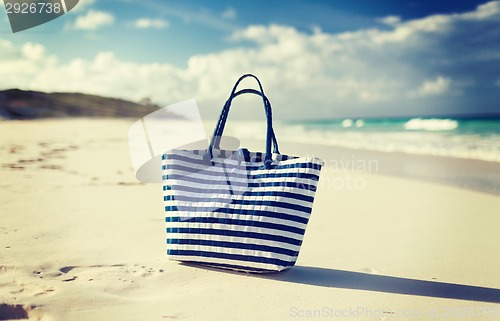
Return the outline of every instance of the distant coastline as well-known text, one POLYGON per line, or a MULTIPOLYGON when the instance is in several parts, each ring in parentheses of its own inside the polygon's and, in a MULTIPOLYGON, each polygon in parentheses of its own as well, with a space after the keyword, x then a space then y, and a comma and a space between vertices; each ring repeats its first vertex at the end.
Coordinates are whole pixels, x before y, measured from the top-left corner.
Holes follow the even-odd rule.
MULTIPOLYGON (((50 118, 87 117, 122 118, 130 117, 137 118, 146 115, 158 109, 159 106, 146 100, 139 102, 133 102, 120 99, 80 93, 48 93, 36 91, 28 91, 17 89, 0 90, 0 119, 9 120, 22 120, 50 118)), ((177 117, 175 114, 171 117, 177 117)))

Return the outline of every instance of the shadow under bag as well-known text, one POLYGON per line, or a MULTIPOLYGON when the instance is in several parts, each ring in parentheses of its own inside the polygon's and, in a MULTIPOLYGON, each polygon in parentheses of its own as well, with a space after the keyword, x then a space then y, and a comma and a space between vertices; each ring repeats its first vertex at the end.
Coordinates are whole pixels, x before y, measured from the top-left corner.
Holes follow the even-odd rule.
POLYGON ((184 150, 176 149, 166 152, 162 157, 163 188, 166 214, 167 254, 170 259, 247 272, 275 272, 285 270, 293 266, 296 262, 310 215, 323 161, 315 157, 288 156, 280 153, 272 125, 272 113, 271 106, 257 77, 247 73, 238 80, 223 108, 209 146, 206 150, 184 150), (246 149, 226 150, 218 148, 232 101, 236 96, 248 93, 256 94, 262 97, 267 119, 266 152, 250 152, 246 149), (236 92, 237 86, 247 76, 257 80, 260 90, 244 89, 236 92))

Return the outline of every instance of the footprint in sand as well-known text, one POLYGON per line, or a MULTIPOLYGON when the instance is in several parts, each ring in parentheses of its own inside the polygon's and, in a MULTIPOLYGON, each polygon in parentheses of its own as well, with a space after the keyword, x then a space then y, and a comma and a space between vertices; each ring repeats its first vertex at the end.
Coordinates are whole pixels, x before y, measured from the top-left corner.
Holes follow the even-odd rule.
POLYGON ((101 291, 113 294, 121 294, 139 288, 141 283, 149 279, 159 275, 165 271, 162 269, 157 269, 143 265, 136 264, 132 265, 117 264, 115 265, 102 265, 80 266, 64 266, 55 271, 48 273, 54 276, 58 273, 62 275, 55 276, 55 280, 61 282, 61 286, 66 288, 75 286, 84 288, 88 287, 100 289, 101 291))
POLYGON ((71 282, 77 279, 79 277, 75 276, 72 276, 74 277, 71 277, 67 279, 62 280, 62 282, 71 282))
POLYGON ((36 293, 33 295, 36 297, 43 296, 51 294, 56 291, 54 287, 49 287, 43 290, 41 289, 36 293))
POLYGON ((2 265, 0 265, 0 276, 3 276, 1 275, 6 274, 14 270, 15 268, 10 266, 2 265))
MULTIPOLYGON (((51 148, 50 143, 45 142, 41 142, 38 144, 42 149, 37 157, 31 158, 21 158, 16 161, 2 164, 2 167, 10 170, 21 171, 27 169, 31 169, 38 164, 37 168, 52 170, 65 170, 62 166, 58 164, 46 164, 46 162, 50 162, 51 160, 64 159, 66 158, 66 153, 72 151, 77 150, 79 146, 71 145, 66 145, 62 147, 56 148, 51 148)), ((9 153, 12 154, 20 155, 23 150, 24 150, 24 146, 18 145, 13 145, 9 147, 9 153)))
POLYGON ((19 152, 24 150, 24 146, 15 144, 10 146, 9 147, 8 149, 10 154, 15 154, 19 153, 19 152))
POLYGON ((118 264, 114 265, 65 266, 58 268, 50 264, 38 266, 36 269, 30 271, 13 267, 0 265, 0 285, 10 296, 10 302, 22 302, 24 298, 43 297, 65 292, 61 289, 69 289, 73 287, 89 287, 96 288, 109 293, 118 294, 138 288, 140 283, 160 275, 164 272, 164 270, 137 264, 133 265, 118 264))
POLYGON ((164 272, 164 269, 157 269, 138 264, 132 265, 117 264, 115 265, 102 265, 80 266, 66 266, 59 268, 58 272, 62 274, 61 281, 66 283, 75 281, 82 282, 86 282, 113 281, 134 283, 135 282, 145 278, 153 277, 164 272))
POLYGON ((155 268, 140 264, 128 265, 123 264, 107 265, 69 266, 57 267, 51 264, 47 263, 30 270, 11 266, 0 265, 0 285, 5 295, 4 302, 0 301, 0 320, 19 319, 40 320, 44 314, 43 307, 47 296, 65 295, 69 291, 84 291, 88 290, 109 293, 115 295, 120 295, 126 292, 140 289, 141 282, 154 282, 155 278, 163 274, 164 270, 160 268, 155 268), (23 301, 37 304, 35 305, 22 305, 23 301))
POLYGON ((21 269, 16 269, 15 267, 7 266, 0 266, 0 286, 4 292, 8 294, 9 302, 21 301, 25 298, 39 297, 51 294, 57 290, 53 286, 33 277, 38 277, 37 271, 30 273, 21 269))

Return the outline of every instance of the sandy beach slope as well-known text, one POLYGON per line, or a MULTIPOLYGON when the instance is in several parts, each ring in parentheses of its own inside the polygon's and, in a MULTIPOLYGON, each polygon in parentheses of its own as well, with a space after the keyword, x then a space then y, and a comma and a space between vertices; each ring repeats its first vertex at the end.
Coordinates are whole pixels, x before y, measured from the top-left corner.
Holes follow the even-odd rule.
MULTIPOLYGON (((371 320, 498 320, 500 316, 500 239, 500 197, 456 187, 377 174, 376 170, 367 171, 341 170, 331 162, 324 168, 312 215, 297 265, 290 271, 275 275, 259 276, 198 268, 168 261, 165 255, 164 217, 161 186, 136 182, 130 166, 127 143, 127 131, 133 120, 79 120, 10 121, 0 123, 0 320, 25 317, 31 320, 194 320, 309 320, 344 319, 371 320)), ((282 153, 305 154, 312 152, 326 160, 335 160, 334 149, 318 147, 281 144, 282 153)), ((249 147, 262 146, 252 142, 249 147)))

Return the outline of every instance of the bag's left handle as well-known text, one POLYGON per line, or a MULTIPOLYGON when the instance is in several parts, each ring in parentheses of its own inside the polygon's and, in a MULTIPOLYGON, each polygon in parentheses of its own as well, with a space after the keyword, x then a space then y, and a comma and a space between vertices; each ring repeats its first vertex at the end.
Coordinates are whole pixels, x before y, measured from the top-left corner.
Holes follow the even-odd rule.
MULTIPOLYGON (((229 98, 226 102, 223 108, 207 151, 207 156, 211 159, 213 155, 212 151, 218 138, 217 137, 221 135, 223 131, 232 100, 236 97, 236 90, 238 86, 242 80, 248 77, 254 78, 257 82, 260 90, 260 94, 262 98, 266 113, 267 126, 266 137, 266 153, 265 157, 264 162, 266 168, 270 168, 272 160, 271 146, 272 142, 276 142, 274 135, 274 131, 272 127, 272 110, 269 101, 265 95, 263 88, 258 78, 251 74, 245 74, 238 79, 232 90, 229 98)), ((276 143, 275 148, 276 150, 277 145, 276 143)))
MULTIPOLYGON (((218 126, 216 126, 213 137, 216 137, 214 144, 214 148, 219 148, 219 142, 225 127, 226 122, 229 111, 229 109, 224 108, 221 114, 221 118, 222 118, 219 122, 218 126)), ((240 95, 249 93, 257 95, 262 96, 262 93, 257 90, 248 88, 244 89, 238 91, 238 92, 234 93, 234 98, 240 95)), ((278 154, 280 153, 276 137, 273 128, 272 131, 272 137, 273 153, 278 154)), ((265 95, 264 97, 265 101, 265 105, 264 110, 265 108, 266 118, 270 117, 269 116, 269 109, 271 109, 271 105, 269 100, 265 95)))

